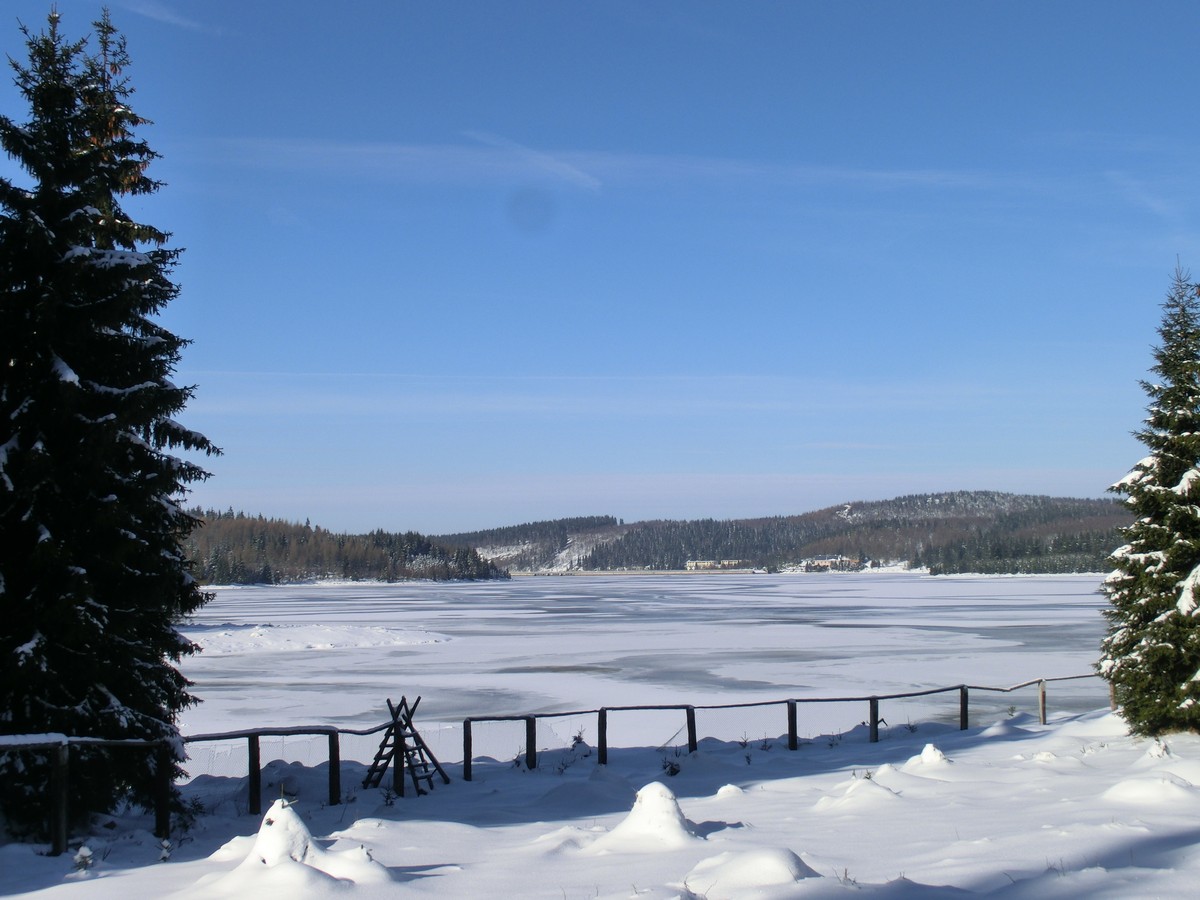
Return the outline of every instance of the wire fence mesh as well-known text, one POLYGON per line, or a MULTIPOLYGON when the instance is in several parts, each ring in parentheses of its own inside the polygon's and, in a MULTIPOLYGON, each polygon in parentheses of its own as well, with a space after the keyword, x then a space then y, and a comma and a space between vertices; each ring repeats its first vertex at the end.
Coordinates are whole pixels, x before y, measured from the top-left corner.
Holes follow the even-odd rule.
MULTIPOLYGON (((688 706, 670 707, 614 707, 570 713, 470 719, 471 758, 524 764, 530 751, 528 729, 532 721, 534 753, 569 750, 581 742, 591 747, 688 749, 688 706)), ((691 707, 696 738, 765 746, 789 740, 788 700, 754 704, 691 707)), ((885 696, 875 702, 879 740, 898 730, 916 731, 923 722, 962 725, 958 686, 929 693, 885 696)), ((870 724, 871 710, 869 697, 837 698, 795 698, 795 735, 802 742, 837 736, 870 724)), ((969 686, 969 724, 982 724, 1020 712, 1038 716, 1040 709, 1039 683, 1035 681, 1009 688, 969 686)), ((188 776, 246 777, 250 769, 246 733, 239 736, 188 743, 188 776)), ((1107 704, 1107 684, 1094 676, 1072 676, 1045 680, 1046 704, 1053 715, 1083 713, 1107 704)), ((315 768, 329 760, 329 739, 326 733, 259 736, 260 764, 276 760, 315 768)), ((464 723, 428 721, 417 725, 426 747, 442 764, 459 765, 464 759, 464 723)), ((341 762, 367 764, 373 759, 383 736, 381 731, 365 735, 342 731, 337 735, 341 762)))

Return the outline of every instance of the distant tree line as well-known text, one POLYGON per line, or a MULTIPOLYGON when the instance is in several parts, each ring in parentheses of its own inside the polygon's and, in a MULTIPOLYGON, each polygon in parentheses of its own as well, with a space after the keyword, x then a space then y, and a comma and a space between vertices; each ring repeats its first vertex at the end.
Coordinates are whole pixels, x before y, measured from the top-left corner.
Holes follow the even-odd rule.
POLYGON ((1114 537, 1120 542, 1117 528, 1106 527, 1103 520, 1092 523, 1085 519, 1075 523, 1082 528, 1078 532, 1065 529, 1061 521, 1027 524, 1020 522, 1000 522, 992 529, 974 528, 969 535, 951 537, 947 542, 933 545, 916 555, 910 563, 915 566, 927 566, 935 574, 975 573, 982 574, 1045 574, 1101 571, 1112 567, 1106 560, 1115 548, 1114 537))
POLYGON ((743 520, 651 521, 627 526, 619 537, 595 547, 582 563, 584 569, 682 569, 688 559, 741 559, 754 566, 771 568, 789 565, 807 558, 836 555, 877 562, 906 561, 912 567, 928 566, 933 573, 1043 573, 1103 571, 1108 567, 1107 557, 1121 543, 1119 528, 1129 524, 1129 513, 1114 500, 1057 498, 980 491, 907 496, 885 501, 848 504, 798 516, 743 520))
POLYGON ((362 535, 336 534, 321 528, 241 513, 192 510, 204 523, 184 544, 201 580, 209 584, 278 583, 325 578, 385 580, 504 578, 508 573, 493 558, 515 571, 547 571, 572 544, 579 550, 577 566, 587 570, 680 570, 691 560, 744 560, 748 566, 777 569, 824 556, 845 556, 867 564, 901 562, 937 573, 1017 574, 1093 572, 1109 569, 1108 556, 1121 543, 1120 528, 1130 524, 1129 512, 1116 500, 1059 498, 976 491, 906 496, 890 500, 847 504, 797 516, 734 520, 661 520, 628 524, 611 516, 578 517, 436 536, 378 531, 362 535))
POLYGON ((592 570, 635 569, 682 570, 688 560, 738 559, 765 566, 792 560, 794 548, 807 544, 819 535, 819 530, 802 517, 749 520, 659 520, 633 524, 622 536, 611 542, 597 546, 583 559, 582 568, 592 570))
POLYGON ((408 579, 454 580, 475 580, 505 578, 508 573, 489 562, 468 546, 448 547, 416 532, 392 533, 379 530, 359 535, 334 533, 320 527, 234 512, 195 509, 190 512, 204 523, 183 544, 200 581, 209 584, 287 583, 315 579, 378 580, 392 582, 408 579))

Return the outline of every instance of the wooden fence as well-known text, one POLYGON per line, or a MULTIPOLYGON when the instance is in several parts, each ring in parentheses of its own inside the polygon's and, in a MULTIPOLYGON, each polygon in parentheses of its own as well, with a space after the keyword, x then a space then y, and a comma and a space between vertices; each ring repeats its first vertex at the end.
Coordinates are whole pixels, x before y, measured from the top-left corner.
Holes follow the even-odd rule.
POLYGON ((40 736, 46 740, 29 740, 27 736, 0 737, 0 752, 51 750, 51 769, 49 782, 51 855, 60 855, 67 849, 69 816, 70 748, 76 746, 122 748, 155 755, 153 794, 155 821, 154 835, 165 840, 170 832, 170 803, 172 783, 173 761, 167 740, 116 740, 48 734, 40 736))
POLYGON ((320 725, 257 729, 188 736, 182 737, 185 743, 237 740, 244 738, 247 742, 248 764, 248 812, 258 816, 262 811, 260 737, 272 736, 326 735, 328 743, 328 805, 339 805, 341 800, 340 763, 340 734, 364 736, 384 731, 393 723, 387 722, 380 725, 364 730, 343 729, 320 725))
POLYGON ((525 726, 525 764, 531 769, 537 766, 536 727, 538 719, 551 719, 595 715, 597 719, 597 763, 604 766, 608 760, 608 722, 610 714, 622 712, 668 710, 685 712, 688 752, 695 752, 698 744, 696 711, 778 706, 786 707, 788 750, 795 750, 799 747, 798 724, 798 708, 800 704, 833 703, 868 703, 869 740, 873 743, 879 741, 880 702, 957 692, 959 729, 966 730, 969 726, 969 700, 971 691, 1008 693, 1034 685, 1038 686, 1039 721, 1045 725, 1047 712, 1047 683, 1100 677, 1093 673, 1081 675, 1034 679, 1007 687, 962 684, 919 691, 863 696, 805 698, 713 705, 643 705, 602 707, 598 709, 536 714, 468 717, 463 723, 463 777, 466 782, 472 780, 473 723, 523 721, 525 726))
MULTIPOLYGON (((472 724, 487 722, 522 721, 525 725, 525 763, 531 769, 537 766, 536 729, 537 720, 596 715, 598 732, 597 762, 602 765, 608 762, 608 721, 610 714, 637 711, 681 711, 685 714, 688 752, 697 751, 697 711, 779 706, 786 707, 788 750, 798 749, 798 707, 802 704, 831 703, 868 703, 869 741, 879 741, 880 702, 957 692, 959 729, 968 729, 970 691, 1011 693, 1037 684, 1040 723, 1046 724, 1047 683, 1099 677, 1093 674, 1034 679, 1009 687, 1000 687, 962 684, 919 691, 865 696, 804 698, 730 704, 704 705, 681 704, 657 705, 611 706, 590 710, 535 714, 467 717, 463 722, 463 780, 472 781, 472 724)), ((67 848, 69 812, 69 751, 71 746, 123 747, 157 755, 153 795, 155 799, 155 836, 166 839, 169 835, 169 816, 171 759, 166 741, 114 740, 45 734, 45 741, 29 740, 29 736, 0 737, 0 751, 52 750, 51 789, 51 855, 61 855, 67 848)), ((185 743, 246 740, 248 759, 248 812, 258 816, 262 810, 260 737, 270 736, 325 735, 328 742, 328 804, 337 806, 341 801, 340 762, 340 735, 368 736, 388 729, 390 721, 371 728, 358 730, 319 725, 276 728, 262 728, 182 737, 185 743)))

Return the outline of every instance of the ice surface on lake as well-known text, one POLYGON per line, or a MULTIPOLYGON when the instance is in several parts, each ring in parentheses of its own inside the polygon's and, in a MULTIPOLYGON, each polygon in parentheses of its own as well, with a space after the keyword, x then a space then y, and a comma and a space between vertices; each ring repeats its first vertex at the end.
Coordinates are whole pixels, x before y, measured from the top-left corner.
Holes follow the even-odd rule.
MULTIPOLYGON (((385 698, 423 697, 416 720, 440 758, 461 759, 461 721, 468 716, 507 715, 641 704, 712 704, 890 693, 956 684, 1010 685, 1029 678, 1090 672, 1104 628, 1099 576, 984 578, 890 574, 535 577, 488 583, 353 584, 223 588, 183 631, 207 649, 183 666, 204 702, 184 715, 185 734, 265 726, 327 724, 363 728, 385 720, 385 698)), ((701 737, 773 739, 786 730, 782 707, 698 712, 701 737)), ((680 743, 683 713, 630 713, 611 715, 608 740, 615 747, 650 738, 656 744, 680 743)), ((930 716, 957 719, 957 694, 922 700, 889 701, 880 706, 887 727, 897 728, 930 716)), ((852 728, 866 717, 865 705, 802 706, 800 731, 809 736, 852 728)), ((1104 704, 1103 683, 1091 680, 1050 685, 1051 711, 1082 711, 1104 704)), ((524 744, 521 724, 476 725, 476 752, 511 758, 524 744)), ((595 716, 538 722, 540 746, 566 746, 577 732, 595 742, 595 716)), ((971 706, 982 714, 1015 705, 1034 710, 1035 691, 1013 695, 973 693, 971 706)), ((287 738, 285 757, 317 762, 299 750, 301 739, 287 738)), ((366 740, 342 750, 346 758, 362 758, 373 749, 366 740)), ((314 740, 312 754, 321 755, 324 739, 314 740)))

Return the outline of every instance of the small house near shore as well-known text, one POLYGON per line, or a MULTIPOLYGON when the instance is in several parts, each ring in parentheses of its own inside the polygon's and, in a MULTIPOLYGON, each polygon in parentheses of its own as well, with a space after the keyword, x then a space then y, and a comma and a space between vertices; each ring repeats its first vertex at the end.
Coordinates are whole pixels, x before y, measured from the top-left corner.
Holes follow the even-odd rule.
POLYGON ((686 571, 710 571, 736 569, 747 569, 753 566, 752 562, 744 560, 730 560, 686 560, 685 565, 686 571))

